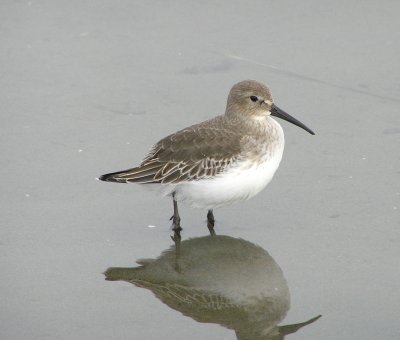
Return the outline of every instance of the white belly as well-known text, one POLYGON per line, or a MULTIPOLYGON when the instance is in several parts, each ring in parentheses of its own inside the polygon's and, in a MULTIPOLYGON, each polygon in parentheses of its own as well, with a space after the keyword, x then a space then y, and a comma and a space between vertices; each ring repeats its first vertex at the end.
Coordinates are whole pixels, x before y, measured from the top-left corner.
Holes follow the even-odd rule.
POLYGON ((176 200, 190 205, 195 208, 206 209, 211 209, 251 198, 265 188, 271 180, 281 161, 284 147, 284 138, 281 126, 271 118, 278 134, 278 140, 275 140, 274 147, 268 150, 267 154, 261 155, 262 161, 257 164, 252 165, 246 161, 233 167, 223 174, 218 175, 214 178, 163 186, 162 191, 164 195, 169 195, 174 191, 176 200))
POLYGON ((259 165, 242 170, 238 167, 225 174, 212 179, 202 180, 177 185, 174 190, 176 199, 197 208, 206 209, 210 209, 234 203, 238 201, 246 200, 252 197, 261 191, 271 180, 280 163, 282 153, 279 156, 272 159, 259 165))

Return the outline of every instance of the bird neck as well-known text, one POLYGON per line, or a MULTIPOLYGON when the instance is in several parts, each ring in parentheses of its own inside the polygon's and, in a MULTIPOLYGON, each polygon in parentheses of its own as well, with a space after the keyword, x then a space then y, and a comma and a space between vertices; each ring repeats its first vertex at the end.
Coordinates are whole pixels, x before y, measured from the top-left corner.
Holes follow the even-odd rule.
POLYGON ((271 118, 267 116, 259 116, 245 115, 237 113, 237 111, 227 111, 224 116, 224 120, 231 126, 237 126, 241 129, 248 129, 252 130, 263 129, 276 122, 271 122, 271 118))

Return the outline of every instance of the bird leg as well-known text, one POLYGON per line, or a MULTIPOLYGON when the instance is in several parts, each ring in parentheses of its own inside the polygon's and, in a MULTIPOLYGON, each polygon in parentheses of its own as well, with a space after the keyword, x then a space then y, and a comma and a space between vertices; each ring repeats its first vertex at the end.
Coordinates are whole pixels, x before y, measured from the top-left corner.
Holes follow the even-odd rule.
POLYGON ((211 236, 212 234, 212 236, 216 235, 214 229, 215 221, 212 209, 209 209, 207 215, 207 226, 209 230, 211 236))
POLYGON ((181 237, 180 233, 182 229, 180 225, 180 217, 179 215, 177 202, 175 199, 175 194, 173 193, 172 195, 173 199, 174 213, 172 217, 169 219, 173 221, 172 225, 172 229, 174 232, 174 236, 171 236, 171 237, 174 241, 175 242, 180 241, 181 237))

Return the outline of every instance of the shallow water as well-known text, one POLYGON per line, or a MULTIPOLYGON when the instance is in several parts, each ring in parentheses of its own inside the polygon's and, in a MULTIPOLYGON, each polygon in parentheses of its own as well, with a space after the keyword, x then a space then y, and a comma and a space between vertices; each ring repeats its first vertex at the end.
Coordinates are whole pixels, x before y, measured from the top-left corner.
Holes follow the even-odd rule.
POLYGON ((235 339, 235 332, 244 338, 279 338, 288 333, 294 339, 400 339, 397 323, 400 312, 399 271, 400 240, 399 73, 399 3, 346 1, 329 4, 313 1, 304 4, 294 1, 214 4, 210 3, 103 1, 92 2, 56 1, 0 2, 1 70, 0 74, 2 182, 0 244, 1 339, 235 339), (217 238, 207 237, 206 212, 180 206, 183 230, 179 257, 170 236, 172 202, 138 186, 96 182, 99 175, 137 165, 155 141, 178 129, 222 113, 228 92, 233 83, 246 78, 261 80, 270 86, 277 105, 316 131, 315 137, 281 120, 287 142, 282 163, 268 188, 249 201, 215 210, 217 238), (128 268, 121 271, 112 270, 114 283, 105 279, 106 268, 128 268), (133 269, 142 257, 156 261, 141 262, 144 269, 133 269), (134 274, 140 271, 147 275, 138 279, 134 274))

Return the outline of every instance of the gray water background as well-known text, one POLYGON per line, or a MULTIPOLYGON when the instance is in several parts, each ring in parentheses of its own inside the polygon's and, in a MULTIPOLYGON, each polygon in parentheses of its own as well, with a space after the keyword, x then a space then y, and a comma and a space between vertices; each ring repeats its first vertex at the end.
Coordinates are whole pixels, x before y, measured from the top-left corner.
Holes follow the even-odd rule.
MULTIPOLYGON (((0 5, 0 73, 1 157, 0 300, 0 339, 234 339, 234 332, 215 324, 199 323, 164 305, 148 291, 124 282, 106 282, 102 273, 111 266, 133 267, 138 258, 155 258, 171 245, 169 222, 173 204, 138 186, 116 185, 95 181, 95 176, 137 165, 154 142, 173 131, 223 113, 229 88, 242 79, 257 79, 270 85, 276 104, 316 131, 316 137, 281 120, 286 138, 285 156, 275 177, 265 191, 249 201, 216 210, 217 233, 243 239, 265 248, 282 269, 290 290, 291 306, 283 324, 298 323, 322 313, 323 318, 290 336, 294 339, 400 339, 398 320, 400 312, 400 147, 400 66, 400 3, 396 1, 259 1, 243 2, 123 1, 2 1, 0 5)), ((205 212, 181 206, 183 238, 206 236, 205 212)))

